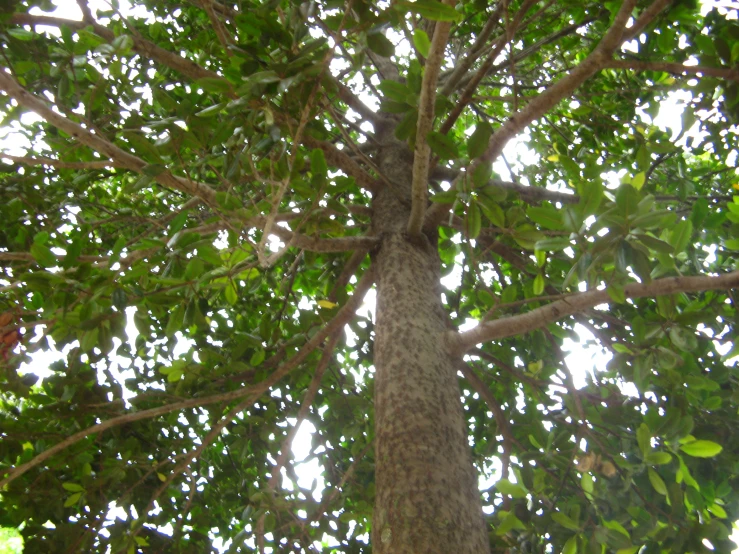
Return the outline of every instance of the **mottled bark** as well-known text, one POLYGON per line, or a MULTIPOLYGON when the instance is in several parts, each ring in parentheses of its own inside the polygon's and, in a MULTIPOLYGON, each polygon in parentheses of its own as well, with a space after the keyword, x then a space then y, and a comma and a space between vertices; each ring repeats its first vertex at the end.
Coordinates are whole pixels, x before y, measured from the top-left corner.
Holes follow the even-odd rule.
POLYGON ((423 235, 412 238, 406 232, 410 208, 412 160, 406 145, 386 136, 381 139, 386 146, 378 153, 377 164, 396 186, 383 188, 374 199, 373 227, 381 242, 373 257, 377 288, 377 319, 375 327, 375 406, 376 496, 372 539, 373 551, 380 554, 429 553, 483 553, 488 551, 488 540, 482 513, 476 473, 471 460, 453 357, 443 340, 447 319, 440 297, 440 265, 435 237, 423 235))

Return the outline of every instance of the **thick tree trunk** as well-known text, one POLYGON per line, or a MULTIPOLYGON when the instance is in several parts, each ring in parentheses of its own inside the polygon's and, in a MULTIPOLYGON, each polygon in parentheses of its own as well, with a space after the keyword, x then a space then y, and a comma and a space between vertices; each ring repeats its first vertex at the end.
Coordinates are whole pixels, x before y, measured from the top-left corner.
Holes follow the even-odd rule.
POLYGON ((373 202, 373 223, 375 232, 383 240, 373 259, 377 285, 377 319, 375 327, 375 404, 376 496, 372 540, 374 553, 479 554, 489 550, 475 470, 471 461, 454 361, 442 339, 448 321, 440 299, 440 267, 435 236, 412 241, 405 232, 410 210, 411 159, 407 146, 384 136, 386 147, 377 155, 378 166, 395 186, 383 188, 373 202))

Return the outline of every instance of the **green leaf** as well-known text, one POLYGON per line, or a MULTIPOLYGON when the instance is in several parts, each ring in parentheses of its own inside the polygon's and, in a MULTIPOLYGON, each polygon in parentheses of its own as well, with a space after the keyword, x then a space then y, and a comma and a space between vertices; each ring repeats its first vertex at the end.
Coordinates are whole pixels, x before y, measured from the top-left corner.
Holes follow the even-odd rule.
POLYGON ((195 116, 202 118, 214 117, 221 114, 225 106, 225 103, 219 103, 208 107, 195 113, 195 116))
POLYGON ((428 133, 426 139, 428 144, 432 151, 440 158, 446 160, 450 160, 459 157, 457 146, 453 140, 449 136, 434 131, 428 133))
POLYGON ((260 365, 264 360, 266 356, 265 350, 259 347, 253 354, 250 359, 250 365, 255 367, 260 365))
POLYGON ((465 221, 466 225, 466 232, 469 239, 475 239, 479 235, 481 228, 481 217, 480 210, 476 202, 472 202, 468 208, 465 221))
POLYGON ((680 449, 689 456, 703 458, 708 458, 717 456, 723 449, 721 445, 712 441, 706 440, 698 440, 681 445, 680 449))
POLYGON ((553 252, 562 250, 568 247, 572 246, 570 239, 565 237, 552 237, 550 238, 546 238, 539 240, 535 243, 535 249, 540 251, 549 252, 553 252))
POLYGON ((645 172, 642 172, 635 174, 631 181, 631 185, 637 190, 641 190, 646 180, 646 176, 645 172))
POLYGON ((74 506, 80 499, 82 495, 82 492, 78 492, 68 496, 63 505, 64 508, 68 508, 74 506))
POLYGON ((562 230, 563 226, 563 221, 561 213, 553 207, 549 206, 530 206, 527 210, 527 216, 533 221, 546 229, 555 230, 562 230))
POLYGON ((468 156, 471 159, 477 158, 484 154, 487 149, 489 141, 493 131, 492 126, 486 121, 480 121, 477 124, 474 132, 470 136, 467 141, 468 156))
POLYGON ((658 475, 656 471, 651 468, 648 468, 648 476, 649 480, 656 492, 662 495, 667 495, 667 488, 662 478, 658 475))
POLYGON ((567 529, 574 531, 580 531, 580 526, 568 516, 562 512, 558 511, 552 513, 551 517, 554 521, 567 529))
MULTIPOLYGON (((410 93, 409 89, 405 84, 389 80, 382 80, 378 86, 379 90, 389 99, 405 104, 407 98, 410 93)), ((410 108, 407 104, 406 107, 403 111, 405 111, 410 108)))
POLYGON ((671 254, 674 252, 674 248, 669 244, 661 240, 646 234, 636 234, 634 235, 639 242, 654 251, 664 253, 671 254))
POLYGON ((452 7, 435 0, 417 0, 414 2, 398 2, 395 4, 397 8, 407 12, 418 14, 427 19, 438 21, 447 21, 452 22, 457 21, 461 18, 461 14, 452 7))
POLYGON ((675 225, 669 237, 669 242, 673 247, 676 253, 683 252, 689 243, 693 232, 692 222, 686 219, 681 221, 675 225))
POLYGON ((29 41, 39 37, 36 33, 20 28, 11 28, 4 31, 9 35, 14 38, 23 41, 29 41))
POLYGON ((147 164, 141 169, 142 173, 146 175, 151 177, 155 177, 167 171, 167 167, 162 164, 147 164))
POLYGON ((614 302, 618 304, 622 304, 626 302, 626 296, 623 287, 615 284, 612 284, 606 289, 609 296, 614 302))
POLYGON ((501 479, 495 484, 496 488, 501 494, 513 497, 514 498, 522 498, 526 497, 528 493, 524 487, 519 484, 510 482, 508 479, 501 479))
POLYGON ((232 91, 232 86, 230 82, 223 78, 209 77, 199 79, 194 82, 194 85, 201 88, 206 92, 223 93, 227 93, 232 91))
POLYGON ((85 490, 81 485, 74 483, 68 482, 64 482, 66 483, 62 483, 62 487, 66 490, 72 492, 81 492, 85 490))
POLYGON ((650 452, 644 459, 647 464, 656 465, 662 465, 666 464, 671 463, 672 457, 669 453, 665 452, 650 452))
POLYGON ((543 293, 545 288, 546 282, 542 274, 537 274, 533 282, 533 292, 535 296, 539 296, 543 293))
POLYGON ((636 436, 639 447, 642 454, 642 457, 646 457, 648 453, 652 450, 651 443, 651 432, 648 427, 645 423, 641 423, 639 427, 636 432, 636 436))
POLYGON ((57 258, 49 248, 41 244, 33 243, 30 248, 30 252, 34 259, 43 267, 54 267, 59 265, 57 258))
POLYGON ((505 228, 505 214, 500 206, 495 202, 485 197, 480 197, 479 204, 483 214, 492 224, 499 228, 505 228))
POLYGON ((367 34, 367 43, 370 50, 384 57, 391 57, 395 52, 395 48, 393 44, 385 35, 380 32, 367 34))
POLYGON ((683 351, 692 351, 696 349, 698 345, 698 341, 694 331, 681 327, 673 326, 669 332, 671 342, 679 349, 683 351))
POLYGON ((328 171, 328 166, 327 166, 323 150, 316 148, 311 151, 310 157, 311 165, 311 172, 316 175, 326 178, 328 171))
POLYGON ((486 186, 490 180, 492 173, 492 167, 490 163, 486 162, 482 162, 475 167, 473 171, 473 184, 475 189, 480 189, 486 186))
POLYGON ((413 33, 413 42, 415 47, 419 54, 424 57, 428 57, 430 49, 431 43, 429 38, 427 34, 424 30, 420 29, 415 29, 413 33))
POLYGON ((577 554, 577 536, 573 536, 568 539, 564 545, 562 550, 562 554, 577 554))

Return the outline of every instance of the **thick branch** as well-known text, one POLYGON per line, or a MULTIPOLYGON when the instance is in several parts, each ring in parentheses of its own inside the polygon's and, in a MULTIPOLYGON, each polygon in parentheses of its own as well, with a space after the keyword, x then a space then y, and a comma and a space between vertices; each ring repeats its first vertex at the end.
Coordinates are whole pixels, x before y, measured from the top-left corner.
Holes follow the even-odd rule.
MULTIPOLYGON (((607 290, 594 290, 577 294, 530 311, 526 313, 494 320, 462 333, 450 333, 448 336, 451 347, 457 353, 461 354, 471 349, 477 344, 489 341, 527 333, 569 316, 586 310, 600 304, 612 302, 607 290)), ((652 297, 679 293, 729 289, 739 287, 739 270, 718 276, 673 277, 656 280, 648 284, 633 283, 623 287, 626 298, 652 297)))
POLYGON ((355 314, 366 294, 374 282, 374 275, 370 269, 362 277, 355 287, 354 293, 344 306, 340 308, 335 317, 309 340, 299 351, 264 380, 250 387, 239 389, 225 393, 201 398, 194 398, 181 402, 128 414, 111 419, 78 432, 34 457, 30 461, 5 471, 7 476, 0 481, 0 489, 25 473, 53 456, 86 437, 114 427, 141 420, 149 419, 175 411, 222 402, 229 402, 240 398, 249 397, 254 402, 262 395, 305 360, 327 337, 341 329, 355 314))
MULTIPOLYGON (((201 67, 195 63, 174 53, 168 51, 138 36, 130 36, 133 40, 133 50, 144 57, 158 62, 177 71, 193 80, 208 78, 222 79, 221 75, 201 67)), ((19 13, 12 15, 8 23, 15 24, 42 25, 56 27, 66 26, 76 31, 90 27, 96 34, 110 42, 116 38, 115 33, 102 25, 95 23, 90 23, 49 16, 42 16, 19 13)))
POLYGON ((411 212, 407 228, 409 235, 415 236, 420 234, 423 224, 428 192, 428 176, 430 157, 430 148, 427 142, 427 136, 433 127, 436 90, 440 68, 444 58, 444 54, 451 26, 450 22, 438 22, 435 27, 429 54, 425 66, 420 95, 412 183, 412 201, 411 212))
MULTIPOLYGON (((40 98, 26 90, 9 74, 0 68, 0 90, 4 91, 22 106, 35 112, 49 123, 78 141, 118 163, 122 167, 141 174, 147 164, 139 158, 123 150, 109 141, 56 112, 40 98)), ((175 176, 170 171, 164 171, 155 177, 156 181, 166 187, 199 197, 209 204, 216 204, 215 191, 205 184, 197 183, 175 176)))
POLYGON ((731 68, 719 67, 689 66, 678 63, 642 61, 621 61, 613 60, 607 63, 607 67, 615 69, 623 69, 641 71, 660 71, 675 74, 689 74, 702 75, 724 79, 739 82, 739 70, 731 68))

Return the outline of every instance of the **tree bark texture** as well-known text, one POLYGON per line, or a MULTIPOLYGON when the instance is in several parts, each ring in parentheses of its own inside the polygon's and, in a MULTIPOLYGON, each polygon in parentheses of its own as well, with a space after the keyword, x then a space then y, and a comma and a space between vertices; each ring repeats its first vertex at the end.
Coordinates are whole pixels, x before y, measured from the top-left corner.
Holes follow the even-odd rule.
POLYGON ((376 159, 379 168, 394 186, 382 188, 373 201, 373 228, 381 242, 373 257, 377 288, 377 319, 375 327, 375 413, 376 491, 372 544, 375 553, 481 554, 489 551, 478 486, 466 433, 453 355, 443 340, 448 318, 441 302, 440 265, 435 236, 410 237, 406 231, 411 203, 412 154, 404 143, 396 141, 390 132, 378 133, 384 145, 376 159))

